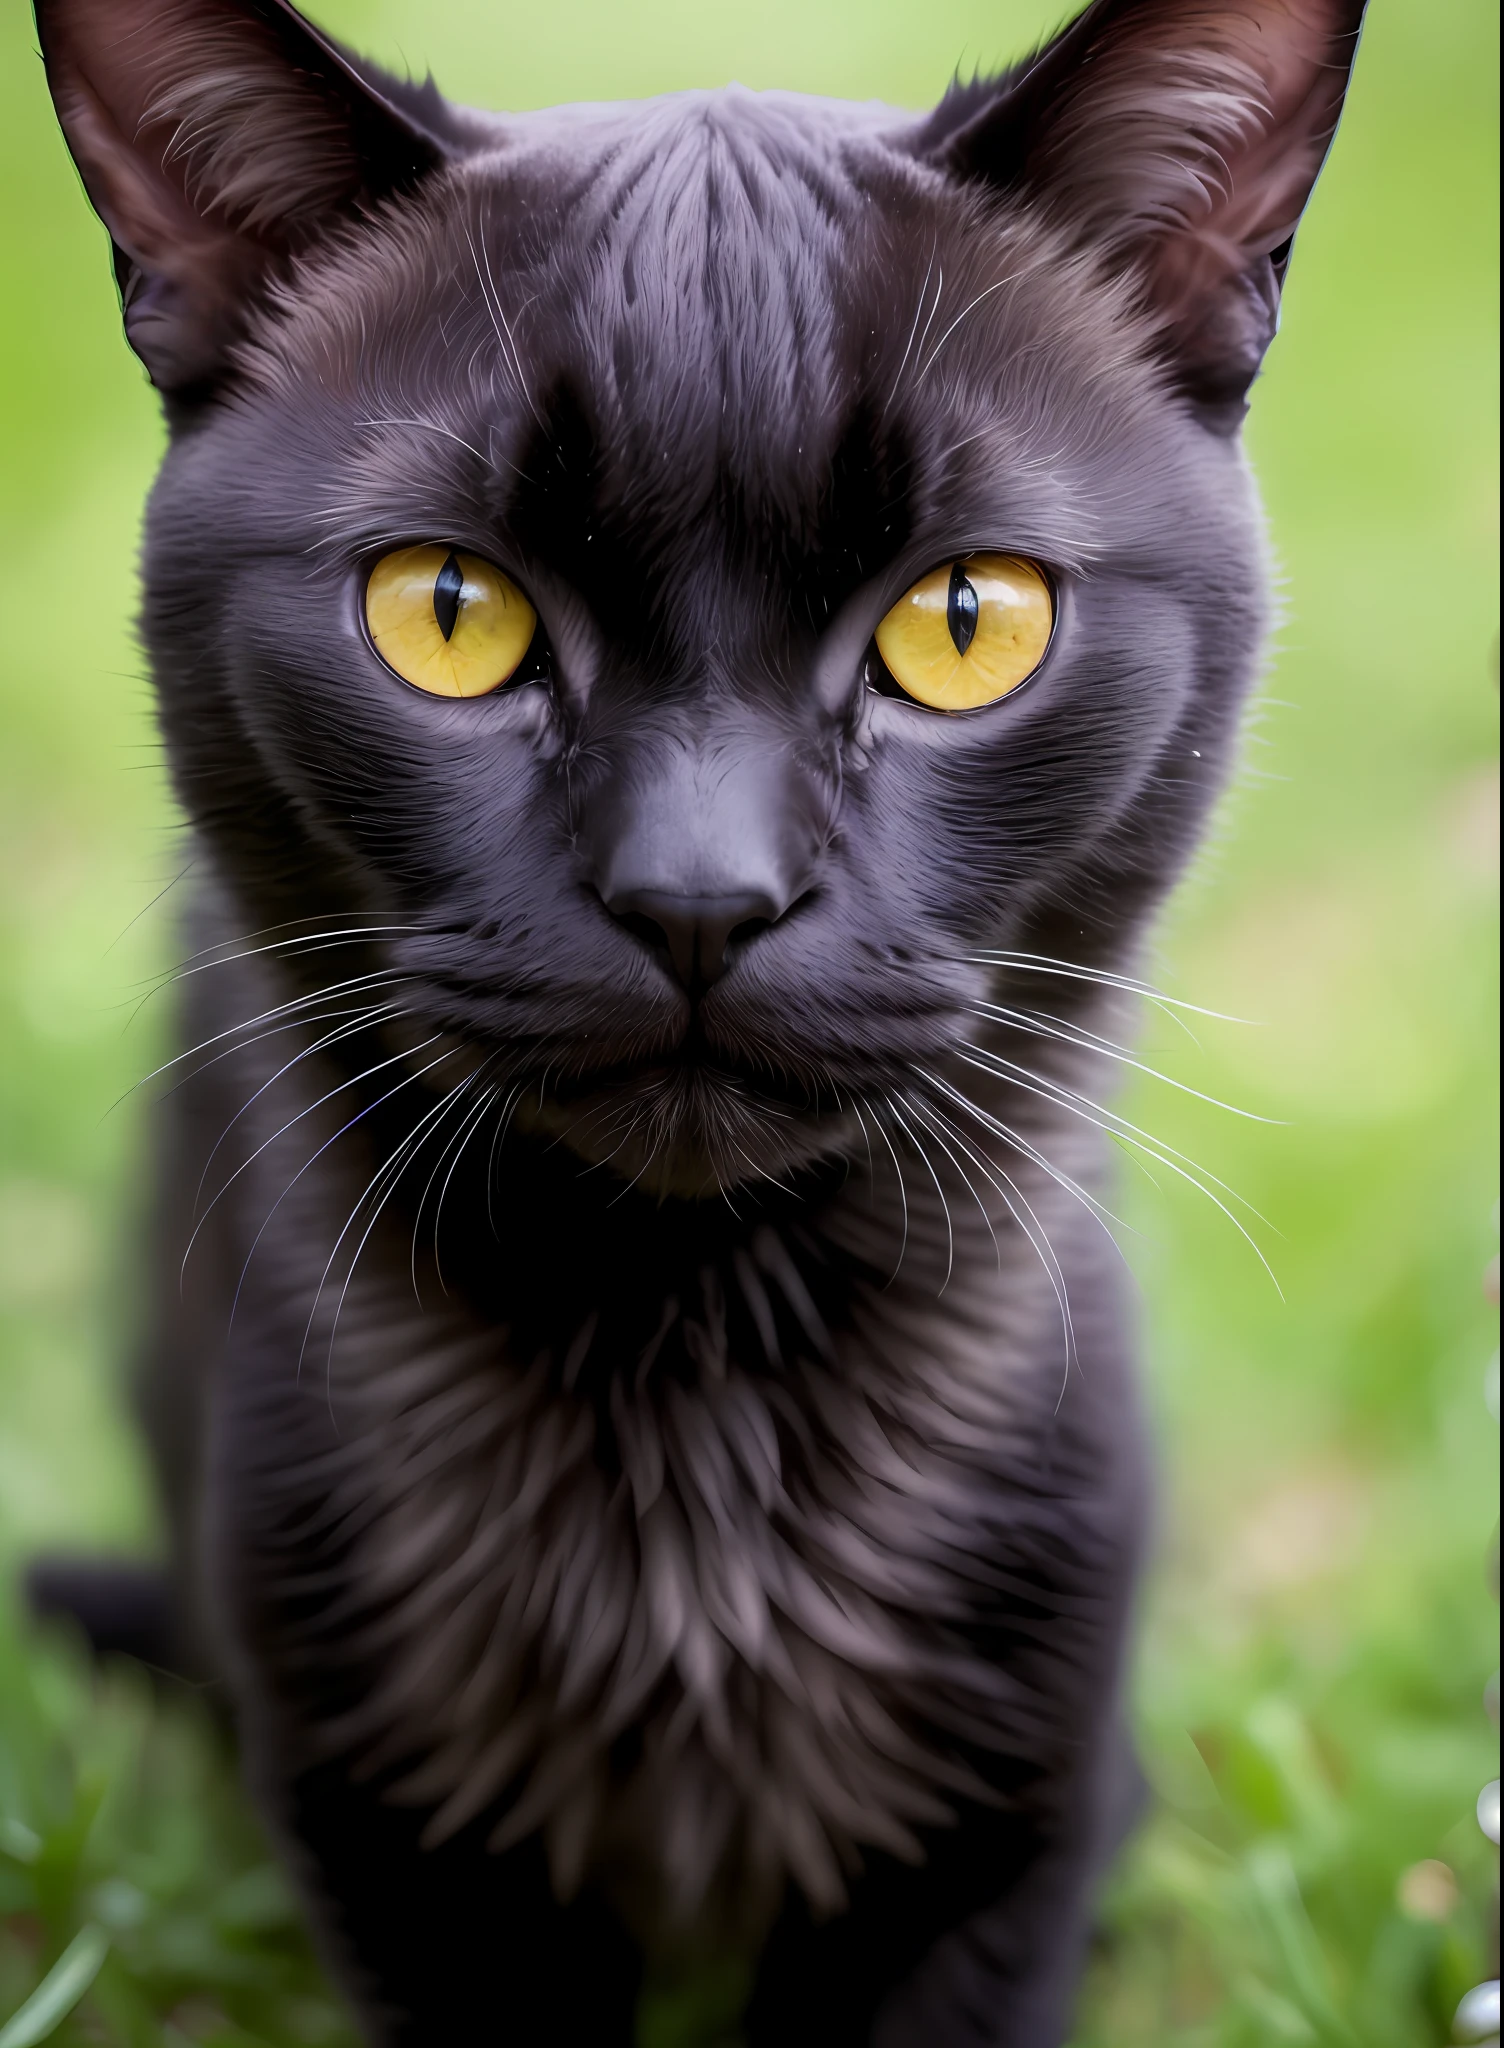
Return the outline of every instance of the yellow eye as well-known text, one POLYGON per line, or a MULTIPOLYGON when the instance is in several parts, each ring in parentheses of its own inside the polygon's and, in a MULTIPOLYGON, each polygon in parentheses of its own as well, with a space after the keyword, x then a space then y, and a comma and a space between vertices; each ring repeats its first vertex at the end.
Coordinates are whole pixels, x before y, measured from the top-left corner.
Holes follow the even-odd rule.
POLYGON ((1036 670, 1048 647, 1053 624, 1053 600, 1041 569, 1021 558, 981 552, 936 569, 916 583, 885 616, 876 629, 876 647, 893 678, 908 695, 934 710, 967 711, 996 701, 1024 682, 1036 670))
POLYGON ((527 598, 498 568, 483 559, 439 544, 405 548, 382 558, 372 571, 366 590, 366 616, 371 638, 381 656, 404 680, 433 695, 461 698, 481 696, 497 689, 514 674, 532 642, 537 616, 527 598))

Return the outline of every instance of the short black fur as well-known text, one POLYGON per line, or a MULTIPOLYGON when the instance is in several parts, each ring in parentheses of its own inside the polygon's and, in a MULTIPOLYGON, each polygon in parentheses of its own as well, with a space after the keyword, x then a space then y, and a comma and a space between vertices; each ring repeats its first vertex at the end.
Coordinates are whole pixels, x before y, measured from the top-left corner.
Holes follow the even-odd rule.
MULTIPOLYGON (((140 1390, 175 1539, 171 1612, 136 1578, 112 1622, 96 1575, 44 1574, 41 1603, 223 1678, 255 1789, 373 2043, 628 2042, 642 1977, 741 1961, 750 2044, 1055 2044, 1064 2037, 1095 1884, 1134 1803, 1119 1695, 1148 1495, 1127 1309, 1102 1220, 1112 1045, 1129 1025, 1138 949, 1226 774, 1265 622, 1261 535, 1236 432, 1274 320, 1291 237, 1333 132, 1362 12, 1355 0, 1099 0, 1029 64, 955 90, 931 117, 739 90, 511 118, 471 113, 356 62, 277 0, 37 0, 42 48, 62 124, 114 250, 129 337, 163 395, 173 433, 148 516, 142 623, 197 874, 180 1075, 158 1119, 157 1293, 140 1390), (988 550, 1037 561, 1056 604, 1049 652, 1021 689, 954 717, 906 698, 875 652, 876 625, 915 580, 988 550), (508 686, 471 701, 426 696, 385 666, 362 615, 373 564, 419 542, 489 558, 528 592, 538 634, 508 686)), ((951 634, 970 644, 977 597, 951 574, 951 634)), ((436 587, 446 641, 459 614, 457 573, 436 587)))

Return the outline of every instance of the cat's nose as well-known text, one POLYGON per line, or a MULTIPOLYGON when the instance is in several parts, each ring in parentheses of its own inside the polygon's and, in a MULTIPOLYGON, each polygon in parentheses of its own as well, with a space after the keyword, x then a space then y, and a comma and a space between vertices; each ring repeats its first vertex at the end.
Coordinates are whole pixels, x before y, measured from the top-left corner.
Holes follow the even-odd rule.
POLYGON ((594 786, 577 831, 585 881, 612 915, 652 948, 692 998, 713 985, 733 965, 742 942, 786 918, 814 889, 829 801, 828 789, 794 745, 744 722, 690 738, 669 723, 637 735, 634 744, 594 786))
POLYGON ((691 995, 715 982, 726 968, 728 944, 752 937, 775 922, 786 907, 761 891, 714 897, 680 896, 650 889, 630 889, 604 897, 609 911, 655 948, 665 949, 678 981, 691 995))

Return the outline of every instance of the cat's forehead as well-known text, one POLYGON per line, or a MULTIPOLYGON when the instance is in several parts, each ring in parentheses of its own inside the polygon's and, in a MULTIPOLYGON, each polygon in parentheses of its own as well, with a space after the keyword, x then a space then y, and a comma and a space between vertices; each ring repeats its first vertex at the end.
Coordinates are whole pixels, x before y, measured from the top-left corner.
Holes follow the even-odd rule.
POLYGON ((522 153, 582 165, 614 159, 624 167, 645 165, 681 139, 697 137, 707 147, 717 138, 736 138, 741 146, 764 151, 770 160, 826 157, 852 139, 905 135, 922 117, 880 101, 860 101, 782 90, 753 90, 733 82, 724 87, 682 91, 636 100, 568 103, 503 115, 466 112, 474 124, 471 166, 522 153))
POLYGON ((485 144, 456 164, 405 219, 388 217, 313 283, 288 340, 319 361, 319 374, 367 381, 410 368, 423 379, 439 367, 422 334, 443 334, 455 376, 467 352, 484 354, 488 335, 524 378, 546 381, 571 360, 598 393, 609 389, 626 410, 667 411, 685 425, 684 400, 712 397, 729 412, 776 403, 782 418, 826 415, 836 329, 863 320, 873 343, 916 308, 919 284, 965 283, 944 243, 974 244, 974 208, 918 164, 900 140, 913 119, 888 107, 729 87, 627 104, 568 107, 485 121, 485 144), (655 383, 651 371, 667 366, 670 384, 655 383))
POLYGON ((552 321, 554 347, 578 351, 593 383, 613 385, 629 409, 634 397, 653 405, 652 364, 672 364, 679 405, 690 387, 731 409, 778 394, 784 411, 822 408, 835 326, 857 236, 872 205, 858 146, 897 118, 890 111, 732 88, 617 107, 568 109, 524 123, 501 150, 473 161, 461 176, 500 271, 524 277, 539 319, 552 321))
POLYGON ((1152 381, 1134 347, 1132 308, 1027 212, 983 206, 916 162, 894 109, 727 89, 622 106, 569 108, 505 121, 414 210, 325 274, 287 327, 278 383, 321 440, 343 419, 349 434, 332 467, 342 510, 327 513, 327 534, 454 528, 456 509, 475 503, 474 529, 514 528, 536 556, 573 563, 599 552, 676 564, 732 541, 777 583, 786 564, 838 557, 833 593, 899 550, 938 512, 958 537, 1000 531, 1061 563, 1089 548, 1103 490, 1072 487, 1128 424, 1152 381), (467 457, 480 454, 492 476, 477 479, 467 457))

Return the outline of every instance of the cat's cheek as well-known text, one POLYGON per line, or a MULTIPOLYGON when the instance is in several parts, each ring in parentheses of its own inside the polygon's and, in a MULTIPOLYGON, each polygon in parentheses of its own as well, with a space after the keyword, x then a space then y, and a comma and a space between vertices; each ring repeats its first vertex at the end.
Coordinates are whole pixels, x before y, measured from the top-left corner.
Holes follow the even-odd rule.
POLYGON ((410 729, 462 751, 498 741, 527 744, 540 759, 551 760, 560 754, 563 743, 552 686, 543 680, 508 689, 505 685, 486 695, 460 699, 429 695, 383 668, 377 681, 396 698, 388 714, 400 716, 410 729))
POLYGON ((1040 678, 1036 676, 990 705, 960 712, 940 711, 868 690, 849 746, 848 763, 864 765, 878 749, 901 746, 930 753, 955 754, 996 739, 1005 729, 1005 721, 1015 720, 1022 714, 1024 693, 1029 692, 1031 711, 1040 708, 1034 694, 1040 678))
POLYGON ((552 684, 539 681, 522 685, 514 690, 503 689, 486 698, 470 700, 470 705, 486 711, 492 721, 487 730, 501 730, 508 737, 530 743, 540 758, 552 760, 561 754, 563 741, 552 684))

